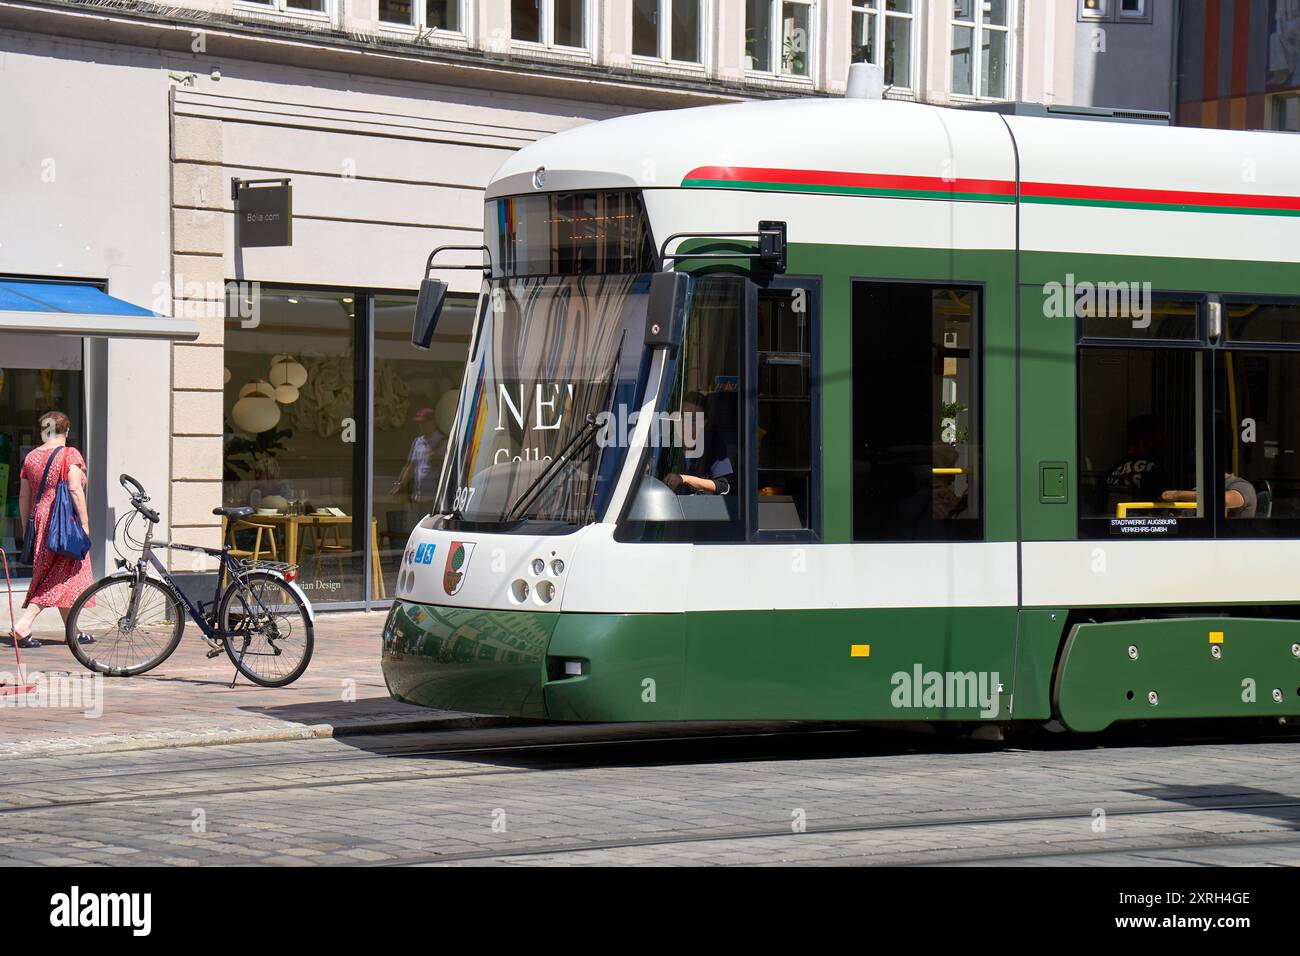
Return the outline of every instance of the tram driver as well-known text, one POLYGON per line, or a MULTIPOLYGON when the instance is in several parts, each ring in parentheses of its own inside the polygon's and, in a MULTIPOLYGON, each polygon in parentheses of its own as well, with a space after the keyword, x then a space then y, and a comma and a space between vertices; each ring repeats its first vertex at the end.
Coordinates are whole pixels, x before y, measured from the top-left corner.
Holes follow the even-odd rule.
POLYGON ((683 422, 690 421, 695 423, 693 433, 702 444, 701 453, 694 457, 684 456, 682 471, 669 473, 663 480, 676 494, 730 495, 735 491, 735 471, 730 452, 736 433, 735 394, 721 391, 706 397, 698 391, 692 391, 684 397, 681 408, 683 422))

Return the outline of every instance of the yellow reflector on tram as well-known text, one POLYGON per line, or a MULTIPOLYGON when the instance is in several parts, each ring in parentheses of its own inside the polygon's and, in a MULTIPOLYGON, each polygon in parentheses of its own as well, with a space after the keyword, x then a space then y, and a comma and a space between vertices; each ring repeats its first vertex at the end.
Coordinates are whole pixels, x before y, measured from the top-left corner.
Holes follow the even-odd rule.
POLYGON ((1214 644, 1222 644, 1224 641, 1224 632, 1220 631, 1209 632, 1209 643, 1214 644))
POLYGON ((851 647, 851 657, 869 657, 870 653, 870 644, 853 644, 851 647))

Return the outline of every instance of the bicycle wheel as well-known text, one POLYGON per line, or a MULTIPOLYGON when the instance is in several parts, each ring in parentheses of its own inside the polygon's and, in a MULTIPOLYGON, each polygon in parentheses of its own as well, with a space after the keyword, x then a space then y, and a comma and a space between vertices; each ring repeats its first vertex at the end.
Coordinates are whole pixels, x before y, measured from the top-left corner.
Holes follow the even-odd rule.
POLYGON ((269 687, 286 686, 301 676, 310 662, 314 642, 312 621, 304 603, 295 591, 279 577, 265 572, 252 572, 242 576, 228 587, 220 601, 217 621, 226 651, 239 672, 255 683, 269 687))
POLYGON ((67 642, 74 656, 85 668, 112 676, 136 676, 158 666, 172 654, 181 639, 185 621, 184 609, 174 592, 152 578, 138 581, 133 577, 109 577, 96 582, 81 595, 70 610, 66 626, 67 642), (83 644, 77 639, 83 634, 94 638, 94 643, 83 644), (129 613, 138 590, 134 614, 129 613))

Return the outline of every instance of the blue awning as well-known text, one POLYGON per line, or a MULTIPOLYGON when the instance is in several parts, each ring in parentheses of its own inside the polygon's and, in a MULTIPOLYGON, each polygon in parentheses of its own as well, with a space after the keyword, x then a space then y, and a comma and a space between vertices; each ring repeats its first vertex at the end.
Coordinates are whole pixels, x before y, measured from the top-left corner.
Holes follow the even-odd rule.
POLYGON ((6 280, 0 282, 0 331, 119 338, 123 337, 180 340, 194 340, 200 332, 193 319, 175 319, 166 317, 112 296, 90 284, 6 280))

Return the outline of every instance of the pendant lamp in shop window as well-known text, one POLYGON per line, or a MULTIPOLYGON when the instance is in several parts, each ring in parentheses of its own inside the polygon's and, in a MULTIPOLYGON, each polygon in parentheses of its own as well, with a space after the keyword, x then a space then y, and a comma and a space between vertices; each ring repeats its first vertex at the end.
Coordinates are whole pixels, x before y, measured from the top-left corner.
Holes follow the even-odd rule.
POLYGON ((295 389, 299 389, 307 382, 308 374, 304 366, 292 358, 281 356, 281 360, 272 364, 269 375, 270 384, 276 387, 287 385, 291 386, 295 389))
POLYGON ((280 407, 274 399, 258 393, 242 397, 236 402, 231 411, 231 417, 235 425, 243 431, 252 434, 258 434, 269 430, 277 425, 281 417, 280 407))

